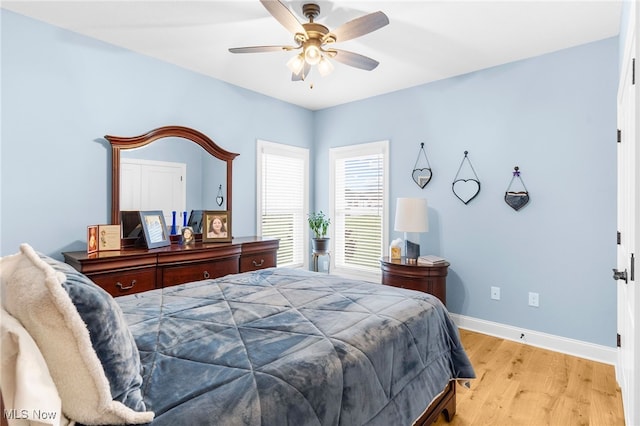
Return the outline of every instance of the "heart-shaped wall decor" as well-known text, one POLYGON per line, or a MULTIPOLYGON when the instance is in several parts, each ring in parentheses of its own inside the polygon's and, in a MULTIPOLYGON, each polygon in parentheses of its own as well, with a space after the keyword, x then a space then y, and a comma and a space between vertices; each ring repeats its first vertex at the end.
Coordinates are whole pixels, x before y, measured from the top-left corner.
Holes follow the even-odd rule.
POLYGON ((420 188, 424 188, 428 184, 432 177, 432 172, 430 168, 422 168, 418 169, 414 169, 412 175, 414 181, 420 188))
POLYGON ((216 198, 216 202, 218 206, 222 206, 224 200, 223 196, 219 195, 216 198))
POLYGON ((505 193, 505 202, 511 207, 517 211, 526 205, 529 201, 529 197, 528 192, 523 191, 519 192, 514 192, 510 191, 505 193))
POLYGON ((454 194, 465 204, 467 204, 479 194, 480 190, 480 182, 475 179, 458 179, 453 182, 452 187, 454 194))

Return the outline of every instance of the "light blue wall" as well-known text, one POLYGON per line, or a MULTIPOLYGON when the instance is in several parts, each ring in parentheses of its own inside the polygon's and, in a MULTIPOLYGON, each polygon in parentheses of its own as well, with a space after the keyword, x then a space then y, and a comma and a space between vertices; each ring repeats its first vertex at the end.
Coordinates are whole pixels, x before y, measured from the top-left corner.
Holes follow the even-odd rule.
MULTIPOLYGON (((444 255, 452 264, 448 281, 448 305, 452 312, 609 346, 615 345, 616 321, 615 290, 610 271, 615 262, 615 128, 618 40, 611 39, 333 108, 315 113, 2 10, 2 115, 0 236, 2 256, 16 252, 19 243, 28 242, 42 252, 59 257, 60 251, 85 249, 85 225, 109 221, 109 155, 103 134, 127 136, 140 134, 156 127, 171 124, 191 126, 207 134, 227 150, 241 153, 234 163, 234 235, 255 234, 255 142, 257 138, 311 148, 315 208, 328 209, 328 151, 330 147, 390 139, 391 197, 426 196, 430 204, 430 231, 422 237, 423 252, 444 255), (480 195, 467 206, 451 193, 451 184, 466 149, 483 186, 480 195), (531 203, 517 213, 504 203, 503 196, 516 164, 531 194, 531 203), (423 191, 410 178, 420 144, 424 141, 435 176, 423 191), (540 292, 540 309, 526 306, 528 291, 540 292), (489 300, 489 286, 501 286, 502 301, 489 300)), ((392 202, 390 225, 396 209, 392 202)))
POLYGON ((2 9, 0 13, 2 37, 1 215, 1 255, 16 253, 21 242, 29 242, 38 250, 58 258, 61 251, 86 249, 86 225, 109 222, 110 154, 104 135, 135 136, 164 125, 180 125, 192 127, 208 135, 224 149, 241 154, 234 162, 233 234, 237 236, 256 234, 255 202, 256 138, 309 148, 312 142, 313 112, 188 71, 181 68, 48 25, 2 9))
POLYGON ((625 35, 626 29, 628 25, 631 18, 631 13, 632 1, 636 0, 623 0, 622 3, 620 23, 620 32, 621 36, 619 38, 619 65, 621 68, 623 57, 624 45, 626 41, 625 35))
MULTIPOLYGON (((315 115, 316 183, 316 208, 328 209, 328 150, 332 147, 385 139, 390 139, 390 162, 391 230, 397 197, 427 197, 429 205, 429 231, 421 239, 422 253, 442 255, 451 262, 447 293, 448 308, 456 313, 613 347, 616 334, 616 293, 610 270, 615 263, 616 207, 616 141, 617 37, 602 41, 324 110, 315 115), (481 183, 481 193, 466 206, 454 196, 451 186, 466 149, 481 183), (516 164, 531 196, 530 203, 517 213, 502 200, 516 164), (420 142, 424 142, 434 176, 425 189, 419 189, 410 176, 419 152, 420 142), (540 308, 527 307, 529 291, 540 293, 540 308), (502 301, 490 300, 490 286, 501 286, 502 301)), ((392 232, 391 239, 403 236, 392 232)))

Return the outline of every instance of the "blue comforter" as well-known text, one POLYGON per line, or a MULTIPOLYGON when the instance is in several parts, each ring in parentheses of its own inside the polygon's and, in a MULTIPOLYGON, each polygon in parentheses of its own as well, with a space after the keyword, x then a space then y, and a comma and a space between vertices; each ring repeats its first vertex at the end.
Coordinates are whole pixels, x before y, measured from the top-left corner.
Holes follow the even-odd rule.
POLYGON ((274 268, 186 284, 118 298, 140 352, 143 369, 143 395, 148 409, 156 413, 152 426, 201 425, 410 425, 453 378, 474 378, 474 372, 460 343, 457 330, 440 300, 428 294, 306 271, 278 268, 274 268))

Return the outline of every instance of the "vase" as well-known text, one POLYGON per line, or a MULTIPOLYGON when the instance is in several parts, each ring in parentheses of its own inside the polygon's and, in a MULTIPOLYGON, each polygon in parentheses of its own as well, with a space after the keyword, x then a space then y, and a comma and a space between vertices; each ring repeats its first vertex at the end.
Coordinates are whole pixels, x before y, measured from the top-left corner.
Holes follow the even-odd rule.
POLYGON ((176 215, 176 213, 178 212, 174 211, 172 213, 172 222, 171 235, 175 235, 177 234, 176 215))

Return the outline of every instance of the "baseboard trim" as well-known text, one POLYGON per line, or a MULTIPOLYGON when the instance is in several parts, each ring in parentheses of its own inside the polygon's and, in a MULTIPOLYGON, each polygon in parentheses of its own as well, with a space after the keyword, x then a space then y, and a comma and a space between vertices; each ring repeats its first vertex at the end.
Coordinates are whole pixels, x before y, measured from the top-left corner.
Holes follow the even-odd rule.
POLYGON ((599 362, 617 366, 617 350, 614 348, 540 332, 475 318, 451 313, 450 315, 455 324, 460 328, 485 334, 500 338, 517 342, 599 362))

